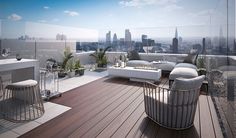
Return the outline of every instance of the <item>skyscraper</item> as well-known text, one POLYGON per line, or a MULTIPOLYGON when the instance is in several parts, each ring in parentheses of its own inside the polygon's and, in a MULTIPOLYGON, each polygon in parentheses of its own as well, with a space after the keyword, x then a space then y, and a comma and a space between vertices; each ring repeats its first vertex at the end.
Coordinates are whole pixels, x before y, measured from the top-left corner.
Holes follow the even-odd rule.
POLYGON ((206 54, 206 40, 207 39, 203 38, 202 43, 202 52, 200 53, 205 54, 206 54))
POLYGON ((131 50, 132 48, 131 34, 128 28, 127 30, 126 28, 125 33, 125 44, 127 48, 127 50, 131 50))
POLYGON ((141 36, 142 42, 142 46, 147 46, 148 44, 148 42, 147 35, 142 34, 144 35, 141 36))
POLYGON ((178 53, 178 39, 177 38, 173 38, 172 45, 172 52, 174 53, 178 53))
POLYGON ((118 41, 116 33, 114 33, 113 38, 112 46, 113 50, 116 50, 118 47, 118 41))
POLYGON ((106 32, 106 46, 110 46, 111 44, 111 32, 110 30, 107 34, 106 32))
POLYGON ((178 38, 178 31, 176 26, 175 33, 175 38, 179 39, 178 38))

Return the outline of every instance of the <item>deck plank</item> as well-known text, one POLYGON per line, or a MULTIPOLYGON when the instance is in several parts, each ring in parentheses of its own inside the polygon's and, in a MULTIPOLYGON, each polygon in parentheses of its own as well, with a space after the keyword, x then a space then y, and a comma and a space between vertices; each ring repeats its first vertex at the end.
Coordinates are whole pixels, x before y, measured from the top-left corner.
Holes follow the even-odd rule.
POLYGON ((122 113, 122 111, 124 111, 129 105, 134 103, 134 102, 138 97, 142 97, 141 89, 139 92, 136 92, 123 102, 115 109, 117 110, 112 111, 107 117, 102 120, 97 124, 93 125, 95 126, 93 127, 82 136, 82 137, 86 138, 91 137, 96 137, 100 132, 104 130, 104 129, 107 125, 108 124, 112 122, 110 121, 114 121, 113 120, 117 115, 122 113))
POLYGON ((199 104, 200 102, 199 106, 201 110, 200 111, 200 118, 201 124, 200 122, 201 128, 201 137, 204 138, 213 138, 215 137, 214 128, 212 123, 210 111, 208 102, 207 101, 207 97, 202 95, 200 95, 199 98, 199 104))
MULTIPOLYGON (((194 126, 187 130, 177 131, 168 129, 161 127, 148 118, 144 110, 144 107, 142 83, 131 82, 127 79, 115 78, 103 78, 65 93, 61 98, 51 100, 54 102, 72 107, 72 109, 44 124, 21 136, 25 138, 52 137, 62 138, 63 137, 96 137, 94 136, 103 137, 126 137, 130 138, 137 137, 149 137, 182 138, 196 138, 200 137, 204 138, 213 137, 217 137, 221 138, 222 134, 221 134, 216 114, 215 114, 214 106, 209 96, 204 95, 200 95, 194 122, 194 126)), ((158 86, 168 88, 168 78, 162 78, 158 86)))
POLYGON ((212 117, 212 122, 213 124, 216 137, 217 138, 223 138, 223 134, 221 132, 220 126, 218 121, 217 116, 214 105, 213 106, 213 102, 210 96, 207 96, 207 98, 209 105, 210 110, 212 117))

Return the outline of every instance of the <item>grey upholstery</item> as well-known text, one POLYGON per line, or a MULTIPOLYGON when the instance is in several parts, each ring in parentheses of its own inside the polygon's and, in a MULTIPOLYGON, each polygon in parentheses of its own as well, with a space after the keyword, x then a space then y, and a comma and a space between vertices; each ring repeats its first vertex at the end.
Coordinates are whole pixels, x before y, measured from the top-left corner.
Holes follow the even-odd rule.
POLYGON ((134 67, 147 66, 151 66, 152 64, 150 62, 142 60, 130 60, 125 64, 130 67, 134 67))
POLYGON ((175 129, 185 129, 191 127, 193 124, 198 99, 200 90, 200 88, 205 77, 204 75, 198 77, 189 79, 179 78, 175 80, 170 90, 163 88, 157 87, 156 85, 146 82, 144 85, 144 93, 145 111, 149 118, 150 118, 160 125, 168 128, 175 129))
POLYGON ((169 80, 175 80, 175 79, 180 77, 185 78, 193 78, 198 76, 198 74, 197 70, 189 67, 175 67, 171 72, 169 76, 169 80))
POLYGON ((180 68, 178 67, 182 68, 181 67, 191 68, 197 70, 197 67, 195 65, 188 63, 178 63, 175 67, 176 68, 180 68))

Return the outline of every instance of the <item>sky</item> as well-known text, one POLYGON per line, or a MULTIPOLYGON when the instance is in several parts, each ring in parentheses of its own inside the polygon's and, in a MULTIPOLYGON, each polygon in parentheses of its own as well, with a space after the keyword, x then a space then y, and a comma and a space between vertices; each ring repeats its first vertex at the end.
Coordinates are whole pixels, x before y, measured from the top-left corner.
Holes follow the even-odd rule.
MULTIPOLYGON (((180 28, 184 26, 200 26, 209 25, 211 19, 209 15, 217 13, 218 11, 217 7, 221 7, 221 0, 0 0, 0 19, 7 22, 29 22, 73 27, 80 28, 97 29, 101 35, 110 30, 112 30, 118 34, 124 35, 124 29, 128 28, 131 30, 142 30, 161 27, 170 27, 174 31, 176 26, 180 26, 180 28)), ((10 29, 10 25, 8 25, 10 29)), ((6 23, 11 24, 13 23, 6 23)))

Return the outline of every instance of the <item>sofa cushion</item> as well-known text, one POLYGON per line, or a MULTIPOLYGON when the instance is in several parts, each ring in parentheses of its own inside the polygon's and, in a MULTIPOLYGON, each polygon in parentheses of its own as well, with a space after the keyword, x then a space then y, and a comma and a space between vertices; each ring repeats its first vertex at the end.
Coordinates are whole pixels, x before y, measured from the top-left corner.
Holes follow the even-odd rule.
POLYGON ((188 55, 187 54, 187 58, 186 56, 184 60, 183 63, 187 63, 196 64, 197 57, 198 55, 197 50, 192 49, 188 55))
POLYGON ((198 73, 196 69, 185 67, 176 67, 178 68, 174 68, 171 72, 169 76, 170 81, 171 80, 175 80, 175 79, 180 77, 185 78, 193 78, 198 76, 198 73))
POLYGON ((140 60, 141 59, 137 51, 133 50, 131 51, 129 51, 127 55, 127 56, 129 59, 130 60, 140 60))
POLYGON ((197 67, 195 65, 188 63, 179 63, 174 67, 176 68, 181 67, 179 68, 183 67, 190 68, 197 70, 197 67))
POLYGON ((129 60, 126 64, 127 66, 134 67, 146 66, 150 66, 153 64, 147 61, 141 60, 129 60))
POLYGON ((164 71, 172 71, 174 68, 176 64, 175 62, 162 61, 158 62, 153 61, 152 64, 154 65, 151 65, 155 68, 160 69, 164 71))
POLYGON ((200 88, 205 77, 205 75, 202 75, 197 77, 191 78, 177 78, 175 79, 173 84, 171 88, 171 90, 189 90, 196 89, 200 88))

